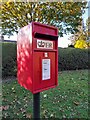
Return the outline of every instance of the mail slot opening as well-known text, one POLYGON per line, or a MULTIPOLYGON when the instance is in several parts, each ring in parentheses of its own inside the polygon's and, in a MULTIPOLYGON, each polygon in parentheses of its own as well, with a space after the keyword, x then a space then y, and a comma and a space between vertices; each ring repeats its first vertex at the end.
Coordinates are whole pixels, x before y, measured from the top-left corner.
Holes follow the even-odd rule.
POLYGON ((43 38, 53 40, 57 40, 58 38, 58 36, 46 34, 39 33, 35 32, 34 35, 35 38, 43 38))

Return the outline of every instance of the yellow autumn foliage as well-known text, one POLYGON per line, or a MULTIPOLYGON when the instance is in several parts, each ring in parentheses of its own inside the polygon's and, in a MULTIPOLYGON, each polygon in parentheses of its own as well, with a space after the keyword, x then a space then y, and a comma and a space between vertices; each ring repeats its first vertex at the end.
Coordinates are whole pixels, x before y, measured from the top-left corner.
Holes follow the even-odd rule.
POLYGON ((85 48, 89 48, 90 46, 90 41, 87 40, 87 35, 86 34, 82 32, 79 36, 75 43, 74 47, 77 48, 81 48, 81 49, 85 48))
POLYGON ((69 32, 74 33, 72 32, 77 32, 77 28, 81 23, 82 9, 83 11, 86 7, 87 2, 84 3, 82 2, 79 3, 73 2, 75 0, 71 0, 67 2, 47 2, 35 0, 31 0, 33 2, 29 2, 30 0, 3 0, 1 7, 1 12, 0 10, 1 18, 2 18, 1 23, 2 27, 1 32, 2 35, 12 35, 16 32, 17 33, 19 28, 21 28, 26 25, 30 23, 32 21, 38 22, 50 25, 56 26, 58 29, 60 37, 61 35, 62 37, 64 33, 65 34, 69 32), (69 27, 69 26, 71 26, 70 30, 69 27), (65 28, 63 27, 64 25, 65 27, 65 28), (7 2, 4 2, 5 1, 7 2), (38 2, 35 2, 36 1, 38 2), (66 28, 68 29, 65 29, 66 28))
POLYGON ((86 41, 84 40, 77 40, 74 47, 77 48, 82 48, 80 49, 84 48, 87 48, 88 46, 86 41))

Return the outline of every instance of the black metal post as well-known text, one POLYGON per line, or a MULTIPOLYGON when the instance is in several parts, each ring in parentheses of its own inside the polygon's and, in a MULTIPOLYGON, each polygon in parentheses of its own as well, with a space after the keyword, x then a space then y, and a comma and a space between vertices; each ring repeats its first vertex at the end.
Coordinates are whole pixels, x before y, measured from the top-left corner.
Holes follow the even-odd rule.
POLYGON ((33 95, 33 116, 34 120, 40 120, 40 92, 33 95))

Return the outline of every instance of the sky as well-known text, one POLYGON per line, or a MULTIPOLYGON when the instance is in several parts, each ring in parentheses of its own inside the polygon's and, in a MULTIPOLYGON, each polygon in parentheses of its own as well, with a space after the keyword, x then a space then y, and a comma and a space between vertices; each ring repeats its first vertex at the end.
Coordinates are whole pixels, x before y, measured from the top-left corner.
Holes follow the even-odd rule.
MULTIPOLYGON (((62 47, 63 48, 68 47, 68 46, 71 42, 71 41, 67 39, 72 35, 64 35, 63 37, 59 37, 58 40, 58 47, 62 47)), ((90 10, 86 9, 84 15, 81 17, 83 17, 84 25, 86 24, 86 20, 88 17, 89 15, 90 17, 90 13, 88 11, 90 10)), ((4 39, 7 40, 15 40, 16 42, 17 38, 17 35, 15 34, 9 38, 7 37, 9 36, 4 36, 4 39)), ((90 7, 90 3, 89 1, 89 5, 90 7)), ((90 0, 86 0, 88 1, 90 0)), ((89 7, 89 9, 90 9, 90 8, 89 7)))

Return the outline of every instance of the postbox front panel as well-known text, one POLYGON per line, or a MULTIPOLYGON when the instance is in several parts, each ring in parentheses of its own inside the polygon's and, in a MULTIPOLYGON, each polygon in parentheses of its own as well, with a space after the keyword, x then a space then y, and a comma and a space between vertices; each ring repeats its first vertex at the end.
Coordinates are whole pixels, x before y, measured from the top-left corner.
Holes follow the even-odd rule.
POLYGON ((55 66, 56 68, 55 64, 56 52, 50 52, 46 51, 48 52, 44 51, 46 52, 42 51, 44 52, 34 52, 34 83, 35 81, 34 87, 34 91, 37 90, 35 91, 40 90, 47 88, 48 88, 55 85, 56 84, 55 81, 55 74, 56 76, 55 71, 55 66))

